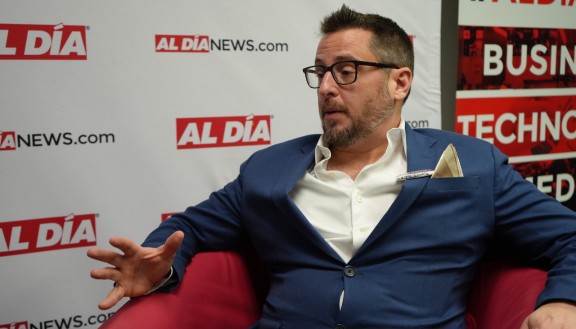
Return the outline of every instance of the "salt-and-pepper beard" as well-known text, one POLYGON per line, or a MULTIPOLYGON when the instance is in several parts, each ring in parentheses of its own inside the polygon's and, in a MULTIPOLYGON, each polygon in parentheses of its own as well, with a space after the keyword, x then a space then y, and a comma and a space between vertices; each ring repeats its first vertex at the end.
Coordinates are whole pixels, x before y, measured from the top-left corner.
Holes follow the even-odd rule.
POLYGON ((341 129, 336 129, 336 124, 333 122, 328 122, 322 121, 323 135, 324 144, 329 147, 346 147, 351 145, 374 132, 378 126, 392 116, 394 112, 394 102, 385 88, 365 104, 359 116, 355 118, 350 117, 348 108, 344 106, 331 106, 328 101, 324 102, 321 109, 329 108, 336 109, 351 118, 352 122, 351 126, 341 129))

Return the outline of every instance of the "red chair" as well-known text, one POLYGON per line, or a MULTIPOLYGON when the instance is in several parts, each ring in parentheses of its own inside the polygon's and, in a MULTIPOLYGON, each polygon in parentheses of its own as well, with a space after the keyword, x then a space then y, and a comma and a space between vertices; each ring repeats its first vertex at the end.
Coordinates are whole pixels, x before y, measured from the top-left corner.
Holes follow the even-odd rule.
POLYGON ((468 317, 469 323, 468 328, 489 329, 518 329, 526 317, 534 311, 537 297, 544 287, 547 278, 547 274, 544 270, 527 267, 519 263, 510 262, 510 258, 497 258, 493 259, 487 258, 480 265, 479 271, 471 288, 468 306, 468 317))
MULTIPOLYGON (((178 328, 223 329, 246 329, 259 318, 261 305, 266 293, 267 283, 259 264, 249 252, 224 251, 197 254, 189 266, 179 287, 169 293, 157 293, 131 300, 122 306, 100 329, 129 329, 133 328, 154 329, 178 328)), ((472 287, 467 317, 468 329, 518 329, 525 318, 533 311, 536 299, 546 280, 546 272, 536 269, 511 265, 501 260, 487 260, 481 264, 478 277, 472 287)))

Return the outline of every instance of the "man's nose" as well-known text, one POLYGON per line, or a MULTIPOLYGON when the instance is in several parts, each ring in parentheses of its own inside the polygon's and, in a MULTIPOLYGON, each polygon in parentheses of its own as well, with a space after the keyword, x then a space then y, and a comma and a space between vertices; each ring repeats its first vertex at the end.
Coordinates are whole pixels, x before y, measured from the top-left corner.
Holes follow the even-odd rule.
POLYGON ((319 94, 325 96, 336 94, 338 91, 338 85, 333 76, 331 72, 327 72, 323 77, 320 83, 318 90, 319 94))

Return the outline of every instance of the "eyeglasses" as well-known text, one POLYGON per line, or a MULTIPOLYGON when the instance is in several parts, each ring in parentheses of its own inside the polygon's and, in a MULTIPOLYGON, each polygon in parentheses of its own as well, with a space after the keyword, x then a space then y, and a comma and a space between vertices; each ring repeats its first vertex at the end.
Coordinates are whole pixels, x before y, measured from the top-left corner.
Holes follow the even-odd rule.
POLYGON ((326 72, 331 72, 332 75, 335 81, 338 85, 346 85, 354 83, 357 79, 358 73, 358 66, 370 66, 382 68, 399 68, 397 65, 385 63, 380 63, 352 60, 334 63, 332 66, 317 65, 306 67, 303 70, 307 82, 310 87, 315 89, 319 87, 326 72))

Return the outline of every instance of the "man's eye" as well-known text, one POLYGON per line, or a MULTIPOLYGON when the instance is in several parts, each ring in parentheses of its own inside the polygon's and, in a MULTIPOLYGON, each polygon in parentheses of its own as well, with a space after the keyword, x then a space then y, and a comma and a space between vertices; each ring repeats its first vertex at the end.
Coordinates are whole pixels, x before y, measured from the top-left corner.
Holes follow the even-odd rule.
POLYGON ((354 71, 350 69, 344 69, 339 72, 340 75, 344 76, 353 75, 354 73, 354 71))

